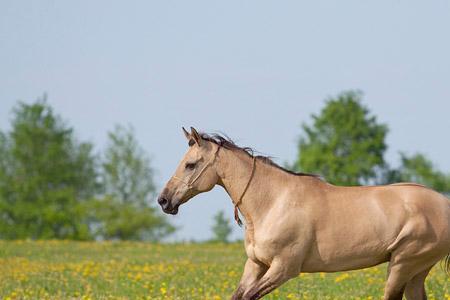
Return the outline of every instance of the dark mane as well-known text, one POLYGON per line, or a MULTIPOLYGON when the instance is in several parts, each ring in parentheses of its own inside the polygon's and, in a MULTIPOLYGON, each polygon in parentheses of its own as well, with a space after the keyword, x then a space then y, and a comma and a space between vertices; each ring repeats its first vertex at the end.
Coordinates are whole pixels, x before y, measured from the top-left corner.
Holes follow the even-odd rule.
POLYGON ((315 174, 296 172, 289 170, 275 163, 270 157, 266 156, 259 155, 255 155, 255 151, 249 147, 241 147, 235 144, 227 135, 199 133, 202 139, 216 144, 221 147, 231 150, 237 150, 242 151, 251 157, 255 157, 264 163, 274 167, 295 176, 308 176, 320 179, 320 176, 315 174))

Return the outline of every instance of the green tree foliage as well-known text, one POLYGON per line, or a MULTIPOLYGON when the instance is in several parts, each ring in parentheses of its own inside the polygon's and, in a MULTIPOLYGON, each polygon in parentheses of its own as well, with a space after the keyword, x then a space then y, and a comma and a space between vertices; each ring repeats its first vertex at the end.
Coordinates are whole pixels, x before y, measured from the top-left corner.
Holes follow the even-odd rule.
POLYGON ((20 103, 14 108, 11 131, 7 133, 0 132, 0 239, 21 239, 25 238, 40 239, 90 239, 94 238, 115 239, 133 239, 158 240, 174 231, 174 227, 150 205, 149 201, 155 190, 150 162, 134 137, 133 130, 118 126, 109 135, 109 143, 102 164, 100 157, 93 155, 93 144, 77 141, 71 128, 65 124, 44 99, 31 104, 20 103))
POLYGON ((134 135, 132 128, 120 126, 116 126, 114 130, 108 134, 109 142, 104 158, 102 174, 105 196, 101 199, 95 201, 92 212, 94 213, 91 218, 94 223, 95 235, 105 239, 142 240, 149 240, 156 241, 173 232, 175 228, 167 222, 166 218, 161 215, 153 205, 155 194, 155 187, 153 179, 153 171, 150 167, 150 162, 144 151, 139 145, 134 135))
POLYGON ((214 217, 214 224, 212 227, 213 235, 214 233, 213 241, 226 243, 229 242, 229 237, 232 232, 232 228, 229 221, 225 217, 224 211, 220 210, 214 217))
POLYGON ((165 217, 158 213, 154 207, 148 206, 140 206, 133 203, 124 203, 107 195, 105 198, 97 199, 90 203, 91 211, 91 222, 94 232, 95 237, 101 239, 135 240, 158 241, 174 232, 175 227, 168 223, 165 217))
POLYGON ((150 166, 150 161, 145 152, 139 145, 134 135, 134 131, 131 127, 127 127, 116 125, 113 131, 108 133, 109 143, 105 152, 103 166, 103 180, 106 194, 111 196, 123 203, 134 203, 140 206, 144 206, 148 203, 150 195, 155 192, 155 186, 153 180, 153 171, 150 166))
POLYGON ((340 185, 357 185, 373 181, 377 176, 378 170, 385 167, 383 156, 386 149, 385 138, 388 130, 386 125, 378 123, 376 117, 370 114, 369 109, 361 103, 362 94, 358 92, 349 91, 327 100, 325 106, 318 115, 312 115, 313 125, 302 124, 303 132, 299 144, 299 155, 294 169, 323 175, 329 182, 340 185))
POLYGON ((446 174, 436 169, 436 168, 432 162, 422 154, 416 154, 409 156, 404 153, 400 153, 401 157, 401 166, 397 169, 391 171, 387 181, 391 183, 396 182, 413 182, 423 184, 435 190, 446 194, 450 194, 450 174, 446 174))
POLYGON ((90 237, 88 225, 84 220, 83 202, 96 193, 96 177, 95 158, 92 153, 92 145, 84 142, 79 142, 75 139, 72 129, 65 124, 53 111, 44 99, 33 104, 18 103, 13 112, 12 128, 10 134, 0 134, 0 237, 6 239, 29 238, 61 238, 86 239, 90 237))

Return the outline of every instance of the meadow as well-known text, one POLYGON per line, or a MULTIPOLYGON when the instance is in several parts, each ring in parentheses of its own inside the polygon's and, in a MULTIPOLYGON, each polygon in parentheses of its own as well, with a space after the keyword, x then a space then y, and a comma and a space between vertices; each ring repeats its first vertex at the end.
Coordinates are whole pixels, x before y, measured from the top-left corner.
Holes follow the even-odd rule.
MULTIPOLYGON (((84 242, 62 241, 0 241, 0 299, 196 299, 229 299, 239 280, 245 259, 243 245, 239 243, 227 244, 156 244, 133 242, 84 242)), ((263 299, 380 299, 383 292, 386 264, 376 267, 357 271, 334 273, 301 274, 263 299)), ((450 281, 438 264, 432 271, 426 283, 429 299, 450 299, 450 281)))

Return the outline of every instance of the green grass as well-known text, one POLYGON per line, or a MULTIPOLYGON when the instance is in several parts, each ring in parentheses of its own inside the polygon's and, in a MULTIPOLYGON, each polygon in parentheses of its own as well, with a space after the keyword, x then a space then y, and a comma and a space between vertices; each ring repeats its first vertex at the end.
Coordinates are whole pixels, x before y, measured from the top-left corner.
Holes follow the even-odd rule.
MULTIPOLYGON (((122 242, 106 242, 102 243, 61 241, 25 241, 5 242, 0 241, 0 299, 229 299, 239 280, 245 260, 243 244, 182 244, 168 245, 122 242)), ((276 290, 264 299, 380 299, 383 292, 386 264, 377 267, 358 271, 328 274, 302 274, 276 290)), ((426 283, 430 299, 450 299, 450 286, 449 279, 438 264, 432 271, 426 283)))

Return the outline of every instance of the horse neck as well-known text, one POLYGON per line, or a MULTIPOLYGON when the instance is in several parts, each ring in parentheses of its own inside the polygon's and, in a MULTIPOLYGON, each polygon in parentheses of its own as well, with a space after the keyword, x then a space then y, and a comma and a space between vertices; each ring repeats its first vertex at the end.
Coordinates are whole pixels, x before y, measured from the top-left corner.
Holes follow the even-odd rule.
POLYGON ((252 157, 241 151, 237 150, 222 149, 225 151, 219 151, 219 158, 217 162, 217 171, 219 178, 218 184, 222 186, 227 192, 231 198, 234 204, 238 204, 239 209, 244 217, 246 222, 247 230, 254 225, 255 221, 261 220, 276 198, 272 187, 277 184, 277 175, 273 168, 258 160, 254 162, 252 157), (255 169, 252 177, 253 163, 255 169), (247 191, 244 190, 248 184, 247 191), (241 196, 245 192, 244 197, 241 196))

